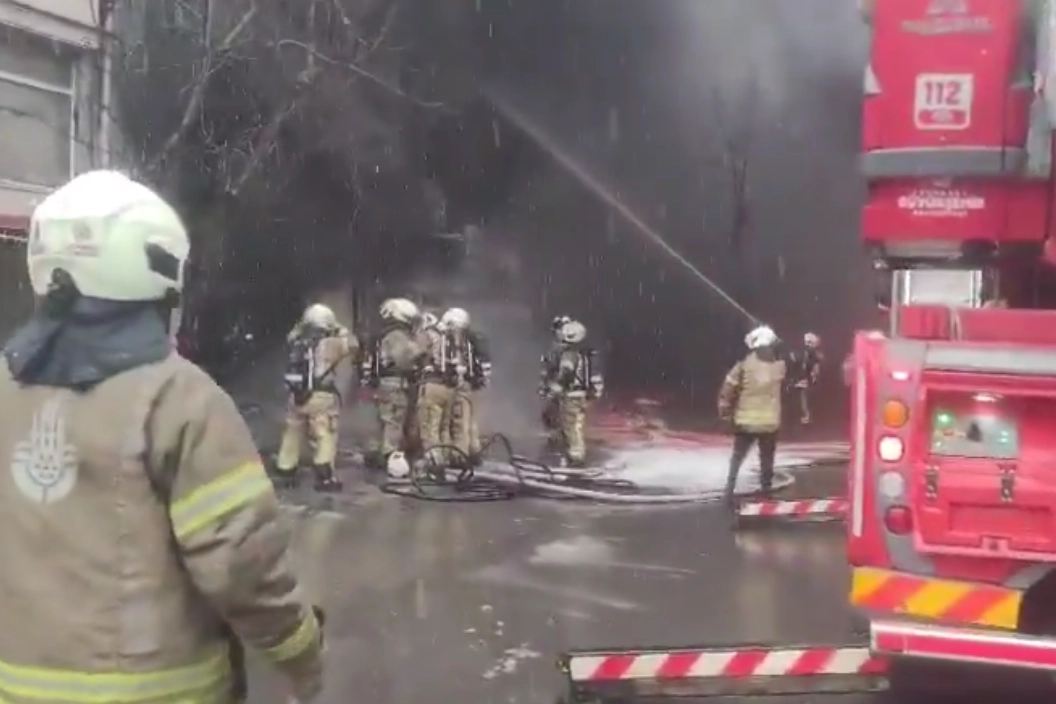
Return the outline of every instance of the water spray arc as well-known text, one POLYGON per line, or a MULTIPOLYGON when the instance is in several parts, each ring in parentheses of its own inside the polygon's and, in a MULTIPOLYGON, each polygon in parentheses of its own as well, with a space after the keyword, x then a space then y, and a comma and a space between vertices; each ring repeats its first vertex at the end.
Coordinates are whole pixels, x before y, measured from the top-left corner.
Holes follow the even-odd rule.
POLYGON ((497 111, 525 134, 538 146, 547 153, 563 168, 585 187, 616 212, 637 231, 666 254, 684 267, 699 281, 720 297, 755 326, 762 321, 750 312, 720 286, 696 267, 684 256, 668 243, 661 234, 647 224, 581 164, 576 161, 533 121, 499 93, 491 89, 485 89, 483 93, 497 111))

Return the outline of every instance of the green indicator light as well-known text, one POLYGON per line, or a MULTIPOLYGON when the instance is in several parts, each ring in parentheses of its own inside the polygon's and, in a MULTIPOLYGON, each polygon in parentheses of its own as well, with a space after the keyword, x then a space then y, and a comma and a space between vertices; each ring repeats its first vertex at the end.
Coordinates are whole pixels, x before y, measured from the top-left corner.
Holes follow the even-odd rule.
POLYGON ((937 424, 945 426, 946 425, 950 425, 953 421, 953 417, 951 414, 944 412, 939 412, 936 416, 936 420, 937 424))

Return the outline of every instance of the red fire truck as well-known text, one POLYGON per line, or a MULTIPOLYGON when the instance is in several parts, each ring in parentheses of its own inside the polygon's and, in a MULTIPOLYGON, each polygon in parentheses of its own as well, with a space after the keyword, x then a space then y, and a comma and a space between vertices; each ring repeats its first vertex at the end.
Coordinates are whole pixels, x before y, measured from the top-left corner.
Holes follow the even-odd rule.
POLYGON ((1053 130, 1056 125, 1056 0, 872 0, 862 5, 873 36, 865 81, 861 167, 869 189, 862 220, 863 238, 883 287, 889 328, 857 335, 849 369, 852 412, 846 522, 848 559, 852 572, 850 601, 870 622, 867 643, 846 647, 652 649, 569 653, 566 663, 574 700, 614 692, 723 693, 793 691, 845 690, 851 677, 876 683, 895 661, 916 660, 1056 672, 1056 181, 1053 177, 1053 130))

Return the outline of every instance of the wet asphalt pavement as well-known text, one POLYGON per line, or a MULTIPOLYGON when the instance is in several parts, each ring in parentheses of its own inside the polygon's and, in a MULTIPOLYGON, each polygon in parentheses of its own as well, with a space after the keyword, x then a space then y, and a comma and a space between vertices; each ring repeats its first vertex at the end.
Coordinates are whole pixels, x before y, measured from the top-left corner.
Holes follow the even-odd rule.
POLYGON ((746 534, 736 541, 725 514, 715 506, 656 510, 611 508, 529 499, 478 505, 428 503, 386 496, 369 487, 332 513, 291 509, 299 566, 312 594, 329 612, 330 671, 326 702, 368 701, 389 704, 429 704, 460 701, 553 704, 564 684, 555 667, 556 656, 569 648, 750 643, 824 643, 851 640, 851 619, 843 607, 847 587, 840 529, 829 526, 799 526, 781 533, 746 534))
MULTIPOLYGON (((486 504, 432 503, 383 495, 361 468, 346 462, 344 496, 321 501, 306 490, 286 497, 298 566, 311 596, 328 610, 329 671, 324 703, 423 704, 482 702, 512 704, 554 704, 565 688, 555 663, 558 655, 570 648, 747 644, 858 643, 846 604, 847 578, 840 525, 798 526, 733 534, 726 514, 716 504, 654 509, 601 506, 530 498, 486 504)), ((281 405, 258 397, 247 414, 264 447, 273 446, 281 405)), ((840 492, 841 472, 830 470, 805 477, 788 495, 825 496, 840 492)), ((282 685, 260 668, 253 668, 254 703, 283 702, 282 685)), ((371 410, 365 406, 346 413, 346 445, 353 446, 371 410)), ((869 704, 868 696, 780 698, 788 704, 830 700, 839 704, 869 704)), ((538 440, 526 437, 515 440, 519 448, 538 440)))

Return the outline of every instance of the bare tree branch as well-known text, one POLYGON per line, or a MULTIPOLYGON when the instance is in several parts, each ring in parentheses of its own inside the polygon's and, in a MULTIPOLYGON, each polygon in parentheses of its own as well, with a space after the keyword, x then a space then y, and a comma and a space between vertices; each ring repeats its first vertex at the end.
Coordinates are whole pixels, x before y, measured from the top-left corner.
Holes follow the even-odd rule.
MULTIPOLYGON (((205 39, 206 53, 202 60, 201 71, 192 91, 178 128, 168 138, 158 153, 147 165, 147 172, 155 171, 179 144, 199 116, 202 104, 213 72, 217 67, 212 63, 217 55, 221 55, 230 49, 258 12, 255 0, 239 20, 218 45, 215 51, 210 47, 211 37, 207 35, 205 39)), ((207 24, 211 22, 212 12, 212 0, 206 0, 205 13, 207 24)))
POLYGON ((342 67, 371 82, 396 96, 422 107, 431 108, 441 108, 445 105, 440 102, 427 102, 408 94, 397 86, 354 63, 337 60, 319 52, 303 42, 291 39, 282 39, 275 44, 277 48, 288 45, 300 47, 306 51, 314 53, 319 60, 332 65, 342 67))
POLYGON ((233 180, 229 179, 226 189, 230 195, 237 196, 266 157, 273 153, 277 146, 278 135, 284 121, 295 112, 299 100, 295 99, 282 110, 277 111, 263 128, 259 132, 256 146, 252 147, 249 158, 237 178, 233 180))

